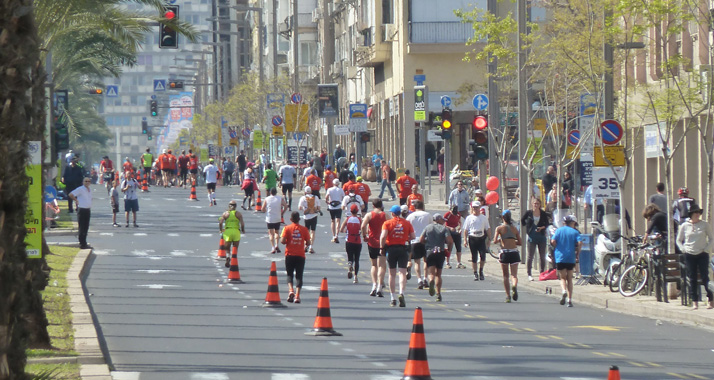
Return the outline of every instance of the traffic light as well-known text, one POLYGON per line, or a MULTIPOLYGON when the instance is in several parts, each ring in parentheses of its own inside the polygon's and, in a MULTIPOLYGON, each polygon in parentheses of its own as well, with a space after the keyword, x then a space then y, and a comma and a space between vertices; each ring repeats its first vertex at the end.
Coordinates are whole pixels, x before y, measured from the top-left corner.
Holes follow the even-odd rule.
POLYGON ((99 88, 94 88, 96 89, 91 89, 87 92, 91 95, 102 95, 103 93, 103 89, 99 88))
POLYGON ((67 126, 62 123, 55 123, 55 146, 57 151, 69 149, 69 132, 67 126))
POLYGON ((489 158, 488 139, 488 115, 476 114, 472 122, 473 130, 473 140, 472 149, 476 160, 485 160, 489 158))
POLYGON ((142 120, 142 134, 148 134, 148 122, 146 120, 142 120))
MULTIPOLYGON (((159 24, 160 32, 159 47, 161 48, 178 49, 178 33, 172 28, 162 23, 159 24)), ((167 20, 178 20, 179 14, 179 5, 167 5, 163 14, 163 18, 167 20)))
POLYGON ((152 117, 154 117, 158 116, 158 103, 156 100, 152 100, 150 103, 150 112, 152 117))
POLYGON ((147 140, 152 140, 153 138, 153 134, 150 128, 147 133, 147 140))
POLYGON ((170 81, 168 85, 169 88, 172 89, 183 89, 184 87, 184 82, 182 81, 170 81))
POLYGON ((442 128, 442 129, 446 131, 450 131, 452 127, 452 113, 451 109, 447 108, 442 109, 441 117, 442 121, 441 120, 442 128))

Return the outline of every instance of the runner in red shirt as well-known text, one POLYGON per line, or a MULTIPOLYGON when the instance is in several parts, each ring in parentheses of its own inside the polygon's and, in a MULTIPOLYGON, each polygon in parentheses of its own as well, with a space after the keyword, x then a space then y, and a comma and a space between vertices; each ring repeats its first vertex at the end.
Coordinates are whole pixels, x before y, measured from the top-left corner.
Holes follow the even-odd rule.
POLYGON ((345 247, 347 255, 349 267, 347 277, 349 279, 353 277, 353 269, 354 271, 354 284, 358 284, 359 260, 361 254, 362 244, 360 231, 362 220, 358 215, 360 210, 358 205, 354 204, 350 208, 350 214, 345 219, 342 225, 340 232, 347 232, 345 239, 345 247))
POLYGON ((128 173, 133 172, 134 169, 132 164, 129 158, 127 157, 126 156, 126 160, 123 164, 123 172, 125 173, 130 172, 128 173))
POLYGON ((190 157, 187 155, 184 149, 181 154, 178 158, 179 176, 179 186, 186 188, 189 168, 190 157))
POLYGON ((198 168, 198 159, 196 155, 191 151, 193 150, 189 150, 189 163, 188 165, 190 178, 192 185, 197 178, 198 168))
POLYGON ((311 244, 309 232, 307 228, 299 224, 300 218, 299 212, 291 212, 291 218, 292 224, 284 228, 281 235, 281 243, 285 245, 285 265, 288 278, 288 282, 289 294, 287 302, 291 302, 300 303, 300 293, 303 283, 303 276, 305 261, 305 246, 311 244), (297 282, 295 288, 293 285, 293 274, 297 282))
POLYGON ((366 214, 362 222, 361 229, 364 241, 367 241, 368 251, 371 262, 371 267, 372 289, 369 296, 374 296, 383 297, 382 290, 384 286, 384 280, 386 268, 386 259, 385 255, 380 253, 380 236, 383 224, 386 220, 386 215, 383 210, 383 204, 381 199, 374 199, 372 203, 374 210, 366 214))
POLYGON ((456 247, 457 269, 464 269, 467 267, 461 263, 462 244, 461 235, 461 223, 462 219, 458 210, 458 206, 454 206, 452 210, 444 214, 445 225, 451 234, 453 242, 448 246, 447 253, 447 268, 451 269, 450 258, 450 253, 453 249, 452 245, 456 247))
POLYGON ((325 166, 326 169, 324 173, 324 182, 325 190, 329 189, 330 187, 334 186, 333 183, 334 179, 337 179, 337 175, 330 169, 332 169, 331 165, 329 165, 325 166))
POLYGON ((348 194, 351 187, 357 184, 354 179, 355 177, 352 175, 350 175, 349 179, 343 186, 343 192, 344 190, 345 194, 348 194))
POLYGON ((360 195, 363 201, 362 213, 366 213, 367 209, 367 205, 369 201, 369 197, 371 196, 371 189, 367 185, 363 183, 363 179, 360 175, 356 177, 357 182, 351 186, 355 189, 355 194, 360 195))
POLYGON ((162 176, 162 181, 165 188, 169 186, 169 173, 171 172, 169 155, 167 153, 166 149, 164 149, 159 157, 158 156, 159 161, 159 165, 161 170, 162 176))
POLYGON ((177 170, 177 160, 176 156, 172 154, 172 150, 170 148, 167 152, 169 167, 170 170, 168 174, 169 178, 169 185, 173 187, 174 180, 176 176, 177 170))
POLYGON ((104 156, 102 161, 100 163, 100 170, 102 178, 106 185, 108 194, 109 194, 114 180, 114 173, 113 162, 107 157, 109 156, 104 156))
POLYGON ((401 217, 401 206, 395 205, 389 210, 393 218, 383 223, 380 239, 380 246, 383 253, 386 253, 387 261, 389 268, 389 284, 391 296, 390 306, 396 306, 395 291, 395 281, 398 267, 399 271, 399 284, 400 290, 398 298, 400 307, 406 307, 404 293, 406 286, 406 278, 407 266, 409 262, 409 252, 406 245, 407 241, 415 239, 415 233, 413 227, 410 222, 401 217))
POLYGON ((415 204, 416 201, 422 201, 423 203, 424 199, 423 194, 419 194, 419 185, 415 183, 412 187, 412 193, 407 197, 407 201, 406 204, 407 204, 410 212, 412 212, 416 211, 415 204))
POLYGON ((412 186, 418 182, 415 179, 409 176, 410 172, 409 169, 405 170, 405 174, 397 179, 396 182, 397 191, 399 195, 400 205, 403 205, 407 203, 407 198, 412 192, 412 186))
POLYGON ((320 179, 316 174, 316 172, 314 168, 311 173, 307 178, 306 176, 306 185, 310 187, 312 191, 312 195, 316 196, 319 200, 320 198, 320 191, 322 184, 320 179))

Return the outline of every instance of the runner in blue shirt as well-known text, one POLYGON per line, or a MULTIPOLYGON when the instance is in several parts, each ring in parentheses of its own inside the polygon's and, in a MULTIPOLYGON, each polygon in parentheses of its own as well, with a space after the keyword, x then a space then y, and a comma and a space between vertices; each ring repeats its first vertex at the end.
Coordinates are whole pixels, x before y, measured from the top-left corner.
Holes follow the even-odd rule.
POLYGON ((567 306, 572 308, 573 280, 573 272, 576 265, 582 245, 580 232, 576 229, 577 223, 575 216, 571 215, 567 215, 562 219, 565 225, 557 229, 550 242, 555 248, 555 260, 561 283, 562 293, 560 304, 565 305, 567 296, 567 306))

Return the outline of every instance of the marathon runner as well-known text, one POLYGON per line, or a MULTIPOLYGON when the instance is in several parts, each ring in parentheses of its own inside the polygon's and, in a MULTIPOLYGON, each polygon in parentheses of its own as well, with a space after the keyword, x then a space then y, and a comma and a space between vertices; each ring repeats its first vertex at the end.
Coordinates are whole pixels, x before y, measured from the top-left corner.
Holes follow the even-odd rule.
POLYGON ((170 178, 169 174, 171 170, 170 169, 169 157, 167 153, 166 149, 162 149, 162 154, 158 158, 158 166, 161 171, 162 177, 162 183, 164 188, 167 188, 169 184, 169 178, 170 178))
POLYGON ((300 216, 298 212, 291 212, 291 224, 283 229, 281 237, 281 243, 285 245, 285 264, 288 281, 289 296, 287 302, 301 303, 300 293, 303 283, 303 275, 305 263, 305 246, 311 244, 308 229, 299 224, 300 216), (293 287, 293 273, 297 284, 293 287))
POLYGON ((331 219, 330 230, 333 236, 331 242, 339 243, 338 235, 339 231, 342 213, 342 202, 345 196, 344 192, 339 185, 340 184, 339 180, 335 178, 333 181, 333 186, 327 189, 326 194, 326 198, 327 208, 330 214, 331 219))
POLYGON ((284 197, 286 197, 289 206, 289 210, 292 210, 292 194, 293 190, 297 177, 296 170, 293 166, 287 163, 280 167, 279 171, 280 181, 280 185, 279 185, 282 189, 282 193, 284 197))
MULTIPOLYGON (((223 248, 228 253, 232 252, 231 249, 231 244, 237 251, 241 237, 241 233, 245 233, 245 224, 241 213, 237 211, 237 203, 234 199, 228 202, 228 210, 223 213, 219 220, 219 230, 222 235, 225 244, 223 248), (224 221, 225 223, 225 229, 224 226, 224 221)), ((225 265, 226 268, 230 267, 231 254, 227 254, 225 265)))
POLYGON ((147 184, 148 182, 148 178, 150 178, 151 170, 154 160, 153 156, 150 152, 150 148, 146 148, 146 150, 144 154, 142 154, 141 159, 142 166, 144 170, 144 174, 147 178, 147 184))
POLYGON ((215 193, 218 174, 218 168, 214 165, 214 161, 211 157, 209 160, 209 165, 206 166, 203 171, 206 179, 206 184, 209 202, 209 206, 217 205, 215 197, 215 193))
POLYGON ((167 153, 169 166, 168 179, 169 177, 169 184, 168 182, 169 187, 173 187, 177 172, 177 160, 176 156, 172 154, 172 150, 168 149, 167 153))
POLYGON ((358 205, 352 204, 350 207, 350 213, 343 222, 340 232, 346 232, 345 241, 345 247, 347 255, 348 267, 347 279, 353 278, 353 270, 354 272, 354 278, 353 283, 358 284, 359 261, 362 248, 360 229, 362 221, 358 214, 360 210, 358 205))
POLYGON ((464 221, 462 229, 464 240, 464 245, 470 249, 472 258, 472 267, 474 274, 474 281, 484 280, 483 269, 485 265, 486 253, 488 251, 491 237, 491 230, 487 217, 481 214, 481 204, 478 200, 471 203, 471 214, 464 221), (480 263, 477 270, 477 265, 480 257, 480 263))
POLYGON ((191 181, 191 182, 192 187, 197 179, 198 169, 198 159, 196 155, 190 150, 189 151, 189 164, 188 162, 189 173, 191 181))
POLYGON ((355 194, 359 195, 363 201, 362 208, 360 214, 365 214, 367 211, 367 204, 371 195, 371 190, 368 185, 364 184, 362 176, 356 176, 356 183, 351 186, 355 190, 355 194))
POLYGON ((444 226, 445 220, 441 214, 435 213, 433 216, 434 223, 428 225, 424 230, 420 237, 419 242, 425 244, 427 273, 428 277, 428 287, 430 296, 436 295, 436 301, 441 303, 442 299, 441 293, 442 283, 442 271, 445 258, 445 244, 452 244, 452 233, 444 226))
MULTIPOLYGON (((416 273, 418 284, 418 289, 422 289, 428 285, 425 274, 425 267, 422 266, 422 259, 426 259, 426 253, 425 244, 421 243, 419 238, 414 238, 411 243, 411 258, 416 268, 416 273)), ((431 215, 424 210, 424 202, 417 200, 415 203, 415 211, 408 215, 409 216, 405 219, 410 222, 414 229, 415 236, 421 237, 422 233, 427 226, 431 224, 433 220, 431 215)))
POLYGON ((278 179, 278 175, 273 169, 272 163, 266 163, 263 175, 262 183, 264 183, 266 188, 266 193, 270 194, 270 190, 276 188, 278 179))
POLYGON ((369 296, 373 296, 383 297, 382 290, 384 286, 384 280, 386 268, 386 256, 380 253, 380 236, 383 224, 386 220, 386 214, 383 210, 383 203, 381 199, 376 199, 372 201, 373 211, 366 214, 362 222, 361 228, 364 240, 367 241, 368 251, 371 262, 371 267, 372 289, 369 296))
POLYGON ((102 161, 100 163, 100 171, 102 174, 103 181, 105 182, 109 196, 113 184, 115 175, 114 174, 113 162, 109 158, 108 156, 104 156, 102 161))
POLYGON ((182 150, 181 154, 178 158, 179 175, 179 179, 178 186, 181 187, 186 188, 188 176, 189 168, 190 157, 187 155, 185 150, 182 150))
POLYGON ((267 222, 268 234, 272 250, 271 251, 271 255, 281 251, 278 244, 279 240, 279 231, 284 212, 288 210, 288 206, 283 198, 277 195, 277 189, 273 186, 269 191, 269 195, 263 202, 261 211, 266 213, 265 221, 267 222))
POLYGON ((315 253, 312 244, 314 244, 315 238, 315 232, 317 224, 317 217, 319 212, 321 214, 319 202, 319 198, 312 195, 312 190, 310 186, 305 186, 304 190, 305 194, 304 196, 300 198, 298 205, 298 209, 304 212, 305 227, 310 231, 310 239, 312 243, 305 249, 311 254, 315 253))
POLYGON ((310 187, 312 191, 312 195, 319 199, 320 199, 320 191, 322 184, 320 177, 317 176, 317 172, 313 169, 310 173, 305 180, 306 186, 310 187))
POLYGON ((390 305, 394 307, 397 303, 395 296, 395 282, 398 268, 399 284, 399 294, 398 298, 400 307, 406 307, 404 293, 406 286, 406 277, 407 265, 409 261, 409 253, 406 246, 407 241, 415 238, 413 227, 409 222, 401 217, 401 207, 395 204, 390 210, 392 218, 383 224, 380 239, 380 245, 382 254, 386 254, 387 262, 389 269, 389 285, 391 298, 390 305))

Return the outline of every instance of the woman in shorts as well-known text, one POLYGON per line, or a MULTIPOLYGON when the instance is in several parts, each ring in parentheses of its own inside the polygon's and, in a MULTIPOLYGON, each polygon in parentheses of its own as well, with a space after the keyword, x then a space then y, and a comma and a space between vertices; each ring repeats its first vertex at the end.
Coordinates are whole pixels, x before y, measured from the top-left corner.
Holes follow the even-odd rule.
POLYGON ((245 206, 246 199, 248 201, 248 209, 254 207, 253 200, 255 188, 257 188, 257 184, 255 180, 255 174, 254 176, 252 165, 244 170, 243 177, 242 188, 245 192, 245 196, 242 202, 242 209, 247 210, 245 206))
POLYGON ((518 301, 517 284, 518 281, 517 276, 518 265, 520 261, 520 257, 518 247, 521 243, 519 232, 513 224, 510 210, 505 210, 502 214, 502 224, 496 228, 494 235, 493 244, 500 244, 500 251, 499 260, 502 268, 504 289, 507 295, 505 302, 518 301))

